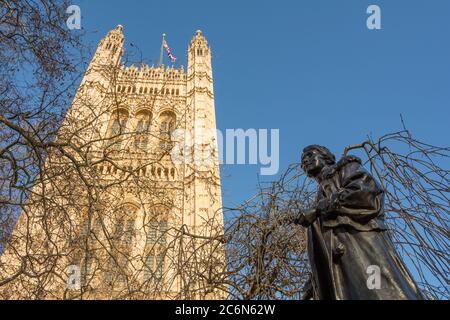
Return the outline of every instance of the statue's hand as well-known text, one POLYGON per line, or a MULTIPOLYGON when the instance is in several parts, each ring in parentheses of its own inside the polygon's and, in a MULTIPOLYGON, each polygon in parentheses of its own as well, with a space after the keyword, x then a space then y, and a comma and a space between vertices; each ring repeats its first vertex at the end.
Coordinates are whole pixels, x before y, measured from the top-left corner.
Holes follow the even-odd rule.
POLYGON ((315 221, 316 217, 316 210, 314 209, 304 212, 302 212, 300 213, 292 219, 289 221, 292 222, 292 223, 301 225, 304 227, 308 227, 315 221))
POLYGON ((324 216, 329 214, 330 213, 335 211, 338 207, 338 202, 339 194, 337 193, 333 193, 330 198, 324 198, 318 201, 316 207, 317 215, 320 216, 324 216))

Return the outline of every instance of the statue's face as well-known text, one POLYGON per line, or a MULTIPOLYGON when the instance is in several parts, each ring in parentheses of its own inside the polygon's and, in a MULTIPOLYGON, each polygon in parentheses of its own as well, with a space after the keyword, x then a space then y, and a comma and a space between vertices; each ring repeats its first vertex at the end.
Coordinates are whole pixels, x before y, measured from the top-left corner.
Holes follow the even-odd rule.
POLYGON ((314 178, 318 176, 323 168, 326 166, 326 161, 324 160, 322 155, 316 150, 312 149, 305 152, 302 156, 301 166, 304 171, 309 177, 314 178))

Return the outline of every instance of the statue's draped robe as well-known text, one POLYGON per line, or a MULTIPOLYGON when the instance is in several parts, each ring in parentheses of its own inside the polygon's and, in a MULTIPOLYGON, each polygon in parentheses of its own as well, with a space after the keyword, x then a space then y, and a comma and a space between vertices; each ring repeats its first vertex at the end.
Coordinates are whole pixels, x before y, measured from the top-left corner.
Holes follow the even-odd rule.
POLYGON ((398 256, 387 233, 383 214, 384 194, 379 185, 367 171, 362 167, 359 159, 355 157, 345 157, 335 165, 322 170, 322 181, 318 187, 317 201, 328 199, 329 209, 312 223, 308 229, 308 253, 313 272, 312 281, 314 299, 422 299, 421 294, 408 271, 398 256), (368 284, 372 287, 378 285, 374 279, 378 266, 380 271, 380 289, 369 289, 368 284))

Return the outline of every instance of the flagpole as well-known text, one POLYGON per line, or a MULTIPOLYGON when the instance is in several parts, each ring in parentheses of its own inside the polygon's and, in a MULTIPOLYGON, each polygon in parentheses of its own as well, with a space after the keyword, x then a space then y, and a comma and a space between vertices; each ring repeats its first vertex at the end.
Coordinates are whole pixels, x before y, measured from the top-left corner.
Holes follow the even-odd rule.
POLYGON ((166 34, 164 32, 162 35, 162 41, 160 53, 159 63, 158 66, 161 66, 162 65, 163 55, 163 45, 165 38, 166 34))

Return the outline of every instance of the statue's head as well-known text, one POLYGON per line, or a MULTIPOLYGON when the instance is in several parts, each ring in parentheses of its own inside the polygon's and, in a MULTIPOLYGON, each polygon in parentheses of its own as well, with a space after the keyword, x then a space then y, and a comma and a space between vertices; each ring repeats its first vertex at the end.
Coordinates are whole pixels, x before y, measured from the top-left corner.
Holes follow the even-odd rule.
POLYGON ((334 155, 325 147, 317 145, 311 145, 303 149, 303 153, 301 159, 301 166, 304 171, 309 177, 313 178, 317 178, 324 167, 326 167, 335 164, 336 160, 334 155))

